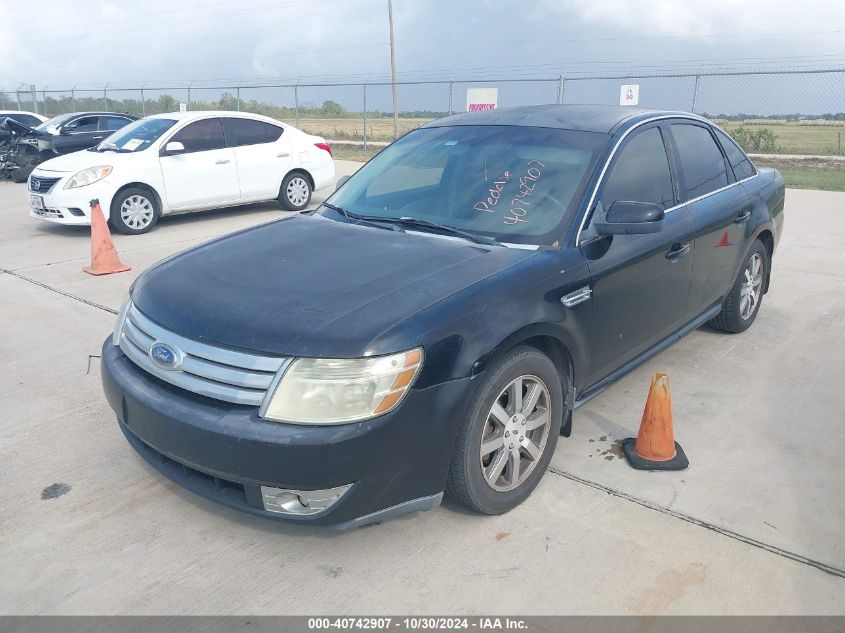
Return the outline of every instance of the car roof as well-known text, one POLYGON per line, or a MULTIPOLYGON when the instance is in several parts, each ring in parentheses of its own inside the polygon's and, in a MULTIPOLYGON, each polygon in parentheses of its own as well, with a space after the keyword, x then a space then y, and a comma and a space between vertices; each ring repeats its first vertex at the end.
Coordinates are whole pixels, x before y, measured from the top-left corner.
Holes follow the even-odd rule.
POLYGON ((205 118, 211 116, 229 116, 247 118, 271 122, 277 125, 283 125, 281 122, 268 116, 246 112, 221 110, 210 110, 206 111, 173 112, 150 115, 145 118, 163 118, 182 121, 205 118))
POLYGON ((462 113, 436 120, 422 127, 441 127, 463 125, 492 125, 537 127, 563 129, 605 133, 613 133, 621 127, 655 116, 682 116, 705 120, 696 115, 687 113, 639 108, 628 106, 596 105, 566 105, 550 104, 548 105, 513 107, 482 111, 462 113))

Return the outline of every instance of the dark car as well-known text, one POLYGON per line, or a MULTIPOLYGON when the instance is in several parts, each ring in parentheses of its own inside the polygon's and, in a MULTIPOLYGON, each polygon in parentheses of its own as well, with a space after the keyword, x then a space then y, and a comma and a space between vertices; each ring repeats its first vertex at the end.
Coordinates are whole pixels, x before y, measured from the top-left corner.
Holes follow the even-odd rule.
POLYGON ((57 116, 34 127, 29 127, 13 121, 6 121, 5 126, 15 135, 14 146, 5 159, 8 165, 5 169, 13 171, 13 179, 17 182, 23 182, 35 166, 44 161, 59 155, 87 149, 95 146, 105 138, 138 118, 133 115, 109 112, 76 112, 57 116))
POLYGON ((493 514, 508 511, 527 497, 544 474, 559 435, 569 436, 573 409, 705 322, 725 332, 742 332, 754 322, 768 287, 772 258, 783 224, 784 184, 778 171, 756 167, 726 134, 698 115, 596 106, 542 106, 462 114, 432 122, 398 140, 360 169, 313 216, 298 216, 250 228, 172 257, 147 270, 134 284, 102 353, 103 388, 127 439, 156 469, 202 495, 259 515, 317 524, 361 525, 406 511, 433 508, 446 493, 475 511, 493 514))

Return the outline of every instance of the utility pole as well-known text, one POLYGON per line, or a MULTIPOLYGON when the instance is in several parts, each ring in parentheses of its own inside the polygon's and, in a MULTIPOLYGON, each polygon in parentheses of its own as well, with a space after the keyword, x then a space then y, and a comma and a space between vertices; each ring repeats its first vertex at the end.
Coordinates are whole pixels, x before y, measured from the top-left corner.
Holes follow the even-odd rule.
POLYGON ((392 86, 393 119, 394 131, 394 139, 398 138, 398 111, 397 96, 396 73, 396 65, 395 46, 393 18, 392 0, 388 0, 388 12, 390 35, 390 52, 391 64, 392 86))

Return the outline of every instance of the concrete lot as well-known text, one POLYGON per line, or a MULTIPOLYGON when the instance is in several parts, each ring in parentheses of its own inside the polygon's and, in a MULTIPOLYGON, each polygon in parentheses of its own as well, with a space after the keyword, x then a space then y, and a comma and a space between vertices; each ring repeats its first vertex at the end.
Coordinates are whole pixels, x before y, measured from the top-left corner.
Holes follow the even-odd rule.
MULTIPOLYGON (((0 614, 257 614, 370 613, 845 614, 845 467, 845 368, 845 194, 790 190, 787 195, 786 232, 774 260, 773 285, 754 328, 737 337, 700 329, 576 412, 573 437, 560 441, 551 468, 531 499, 502 517, 476 517, 447 502, 438 510, 347 533, 316 531, 252 518, 196 497, 152 471, 125 442, 101 393, 97 353, 131 281, 156 260, 214 237, 282 215, 270 204, 166 219, 151 234, 114 240, 131 273, 95 278, 80 272, 89 255, 89 230, 60 228, 27 217, 24 185, 0 184, 0 408, 0 462, 4 479, 0 491, 0 614), (618 455, 617 441, 636 432, 652 371, 669 371, 677 435, 692 462, 687 472, 647 473, 632 470, 618 455)), ((357 165, 339 162, 339 176, 357 165)))

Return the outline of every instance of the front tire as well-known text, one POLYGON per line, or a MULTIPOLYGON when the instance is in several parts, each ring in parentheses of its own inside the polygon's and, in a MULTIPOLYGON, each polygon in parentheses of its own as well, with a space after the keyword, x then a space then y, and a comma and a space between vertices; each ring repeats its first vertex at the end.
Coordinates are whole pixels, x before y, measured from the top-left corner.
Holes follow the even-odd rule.
POLYGON ((160 213, 160 208, 156 196, 146 189, 138 187, 130 187, 119 192, 112 201, 109 219, 109 223, 115 231, 128 235, 136 235, 149 232, 157 223, 160 213))
POLYGON ((768 252, 765 246, 761 241, 757 240, 745 260, 731 290, 725 300, 719 315, 709 323, 716 329, 730 333, 739 333, 745 331, 752 325, 756 318, 762 303, 769 263, 768 252))
POLYGON ((470 396, 459 428, 447 482, 446 495, 471 509, 482 514, 502 514, 514 508, 527 498, 542 478, 555 449, 563 416, 564 399, 561 377, 551 360, 533 347, 519 346, 495 360, 481 377, 470 396))
POLYGON ((292 172, 285 177, 282 183, 278 199, 280 204, 288 211, 300 211, 306 208, 310 201, 313 191, 309 180, 307 176, 300 172, 292 172))

